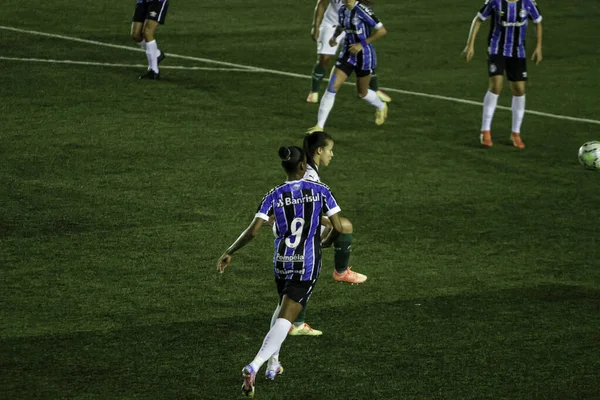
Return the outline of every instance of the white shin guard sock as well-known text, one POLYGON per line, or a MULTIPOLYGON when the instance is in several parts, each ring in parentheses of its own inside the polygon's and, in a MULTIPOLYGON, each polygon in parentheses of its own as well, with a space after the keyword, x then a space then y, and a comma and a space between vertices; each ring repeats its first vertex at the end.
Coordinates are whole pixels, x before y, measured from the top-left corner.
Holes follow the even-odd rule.
POLYGON ((496 108, 499 95, 497 95, 489 91, 488 91, 484 97, 482 118, 482 122, 481 131, 491 131, 491 125, 494 114, 496 108))
POLYGON ((361 98, 378 109, 381 110, 384 108, 385 104, 377 95, 375 91, 369 89, 366 96, 361 98))
POLYGON ((152 40, 154 41, 146 42, 146 55, 148 60, 149 68, 150 69, 154 71, 155 73, 159 73, 158 64, 158 54, 159 54, 157 45, 156 40, 152 40))
POLYGON ((520 133, 520 131, 525 111, 525 95, 520 96, 512 96, 512 103, 511 107, 512 113, 512 132, 520 133))
POLYGON ((319 127, 324 128, 329 115, 333 107, 335 100, 336 93, 333 93, 327 90, 322 97, 319 107, 318 114, 318 120, 317 124, 319 127))
POLYGON ((279 350, 287 335, 292 324, 288 320, 281 318, 277 318, 275 322, 265 337, 261 348, 254 359, 250 364, 256 373, 264 363, 266 361, 273 355, 279 352, 279 350))

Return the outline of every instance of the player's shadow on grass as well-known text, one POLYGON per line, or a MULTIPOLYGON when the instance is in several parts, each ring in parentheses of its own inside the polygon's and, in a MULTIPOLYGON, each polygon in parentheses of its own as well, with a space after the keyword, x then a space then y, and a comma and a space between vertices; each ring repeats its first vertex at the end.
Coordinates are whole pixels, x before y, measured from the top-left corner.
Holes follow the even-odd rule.
MULTIPOLYGON (((341 309, 319 308, 316 301, 310 313, 312 323, 326 333, 320 337, 288 337, 280 355, 287 371, 275 383, 257 378, 257 391, 262 399, 282 399, 293 395, 301 399, 432 398, 528 398, 532 392, 539 398, 592 398, 598 378, 597 328, 599 324, 600 291, 577 286, 545 285, 463 295, 384 302, 360 303, 356 297, 341 309)), ((221 399, 236 398, 239 394, 241 368, 254 357, 268 328, 270 314, 265 310, 242 310, 240 317, 215 319, 210 310, 188 311, 204 320, 144 326, 127 326, 126 319, 119 319, 122 329, 29 337, 4 338, 0 343, 3 392, 10 398, 84 398, 221 399)), ((239 307, 232 294, 231 307, 239 307)))

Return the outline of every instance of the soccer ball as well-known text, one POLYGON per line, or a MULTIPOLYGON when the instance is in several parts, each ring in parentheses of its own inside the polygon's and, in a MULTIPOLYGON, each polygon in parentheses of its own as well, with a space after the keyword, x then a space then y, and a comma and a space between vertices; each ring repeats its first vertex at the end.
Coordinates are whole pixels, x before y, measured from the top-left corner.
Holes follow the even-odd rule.
POLYGON ((580 148, 578 154, 578 158, 580 163, 587 169, 596 170, 600 170, 600 142, 596 141, 591 141, 583 144, 580 148))

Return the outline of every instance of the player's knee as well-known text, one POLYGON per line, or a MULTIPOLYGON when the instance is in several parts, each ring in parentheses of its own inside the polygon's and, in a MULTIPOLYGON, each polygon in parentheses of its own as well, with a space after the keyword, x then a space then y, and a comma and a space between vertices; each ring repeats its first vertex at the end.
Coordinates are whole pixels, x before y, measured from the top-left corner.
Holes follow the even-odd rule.
POLYGON ((353 226, 351 222, 347 219, 343 217, 341 219, 342 228, 342 232, 340 233, 347 234, 353 233, 353 226))
POLYGON ((143 36, 142 36, 141 32, 132 32, 131 35, 132 40, 137 43, 139 43, 143 40, 143 36))
POLYGON ((150 29, 144 29, 143 34, 143 38, 146 42, 150 42, 154 40, 154 30, 150 29))

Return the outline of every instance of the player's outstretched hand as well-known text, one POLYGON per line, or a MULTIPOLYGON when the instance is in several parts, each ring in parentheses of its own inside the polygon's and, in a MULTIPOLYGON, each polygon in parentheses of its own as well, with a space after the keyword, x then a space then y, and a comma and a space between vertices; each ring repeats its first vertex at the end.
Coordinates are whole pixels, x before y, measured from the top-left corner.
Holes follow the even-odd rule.
POLYGON ((536 47, 536 48, 533 53, 531 60, 536 62, 536 65, 540 63, 541 62, 543 58, 542 54, 542 50, 541 47, 536 47))
POLYGON ((337 41, 335 37, 331 37, 333 38, 330 38, 329 43, 330 47, 335 47, 337 45, 337 41))
POLYGON ((223 273, 225 269, 229 264, 231 261, 232 256, 225 253, 219 258, 217 265, 217 269, 219 273, 223 273))
POLYGON ((461 54, 465 59, 468 64, 470 62, 474 55, 474 50, 472 47, 466 46, 462 52, 461 54))

